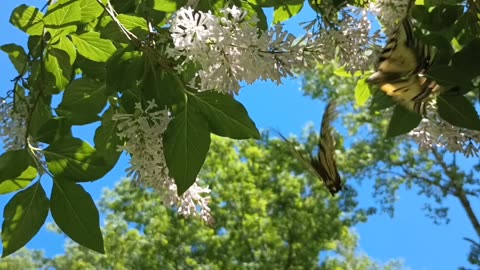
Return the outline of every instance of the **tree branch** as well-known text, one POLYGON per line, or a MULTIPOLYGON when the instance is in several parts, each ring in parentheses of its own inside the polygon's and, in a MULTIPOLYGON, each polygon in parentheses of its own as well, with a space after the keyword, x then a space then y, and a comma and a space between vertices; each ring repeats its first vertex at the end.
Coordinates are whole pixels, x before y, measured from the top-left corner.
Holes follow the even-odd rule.
POLYGON ((445 173, 450 179, 450 181, 455 190, 454 191, 453 195, 459 199, 462 206, 466 212, 468 217, 470 220, 478 236, 480 237, 480 223, 476 216, 474 212, 463 188, 463 182, 456 179, 456 174, 452 172, 446 163, 444 162, 443 157, 436 149, 432 147, 431 149, 434 156, 436 160, 445 172, 445 173))

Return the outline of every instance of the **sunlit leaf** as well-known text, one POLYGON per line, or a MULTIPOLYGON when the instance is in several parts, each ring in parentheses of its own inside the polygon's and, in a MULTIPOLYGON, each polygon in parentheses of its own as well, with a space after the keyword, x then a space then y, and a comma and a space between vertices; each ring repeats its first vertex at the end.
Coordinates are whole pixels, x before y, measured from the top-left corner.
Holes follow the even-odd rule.
POLYGON ((51 90, 53 94, 64 90, 68 84, 72 76, 72 66, 70 63, 70 58, 68 54, 64 51, 59 49, 54 48, 50 48, 45 58, 45 68, 48 72, 54 76, 55 80, 56 91, 51 90))
POLYGON ((115 46, 113 44, 110 40, 100 38, 100 33, 92 31, 78 35, 72 35, 71 37, 73 42, 79 53, 86 58, 92 60, 92 61, 103 62, 107 61, 110 57, 116 50, 115 46))
POLYGON ((25 51, 21 46, 14 44, 6 44, 1 46, 0 47, 1 50, 8 54, 10 60, 19 74, 22 75, 26 73, 29 58, 28 57, 25 51))
POLYGON ((0 183, 0 194, 5 194, 20 190, 28 186, 31 182, 33 180, 37 177, 38 173, 36 168, 29 166, 18 176, 14 178, 10 179, 2 180, 0 183))
POLYGON ((17 193, 8 203, 5 207, 3 215, 4 219, 2 226, 2 237, 3 249, 2 258, 16 251, 21 248, 35 236, 45 221, 49 210, 49 201, 39 181, 37 183, 26 189, 17 193))
POLYGON ((43 29, 44 25, 42 20, 44 16, 40 10, 35 7, 29 6, 22 4, 13 10, 10 19, 10 23, 26 33, 30 35, 36 35, 38 36, 43 34, 43 29))
POLYGON ((53 40, 57 40, 60 36, 64 36, 69 34, 75 32, 77 28, 77 23, 80 22, 81 17, 79 1, 75 0, 58 0, 49 6, 44 18, 43 21, 45 25, 53 40))
POLYGON ((274 9, 274 20, 273 18, 274 23, 279 23, 287 20, 291 18, 296 15, 302 10, 304 1, 303 0, 299 0, 291 3, 277 6, 274 9))
POLYGON ((356 103, 358 106, 362 106, 367 102, 371 95, 370 87, 366 81, 367 76, 366 78, 359 79, 356 85, 355 90, 355 97, 356 103))
POLYGON ((65 52, 68 56, 70 65, 73 65, 74 61, 75 62, 77 54, 75 47, 70 39, 65 36, 61 36, 58 41, 51 45, 54 48, 56 48, 65 52))
POLYGON ((103 12, 104 11, 102 7, 97 1, 87 0, 79 0, 80 10, 80 21, 84 23, 89 22, 98 18, 103 12))

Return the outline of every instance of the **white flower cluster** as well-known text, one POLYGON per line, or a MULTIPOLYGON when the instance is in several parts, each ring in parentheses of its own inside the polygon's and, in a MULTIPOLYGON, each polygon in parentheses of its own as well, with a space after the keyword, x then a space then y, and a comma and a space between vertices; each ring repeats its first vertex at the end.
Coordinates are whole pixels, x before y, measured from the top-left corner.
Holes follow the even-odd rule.
POLYGON ((15 102, 4 99, 0 99, 0 119, 2 119, 0 123, 0 135, 3 139, 3 146, 5 150, 16 150, 24 148, 26 144, 25 140, 26 138, 26 133, 27 125, 26 121, 28 113, 28 105, 26 99, 16 99, 15 102))
POLYGON ((348 71, 352 73, 356 71, 364 71, 370 69, 372 61, 372 47, 379 38, 379 30, 370 35, 372 26, 369 18, 367 10, 352 6, 348 6, 342 12, 342 19, 335 18, 333 22, 335 26, 331 27, 323 28, 320 33, 319 39, 322 40, 326 56, 323 58, 333 60, 336 56, 340 64, 348 71))
POLYGON ((119 151, 125 151, 131 155, 130 164, 127 175, 145 187, 152 188, 155 192, 159 193, 165 206, 170 207, 177 207, 177 212, 185 216, 199 216, 208 223, 213 222, 208 205, 209 198, 201 195, 210 193, 210 189, 201 187, 194 183, 180 198, 177 194, 177 187, 174 181, 169 175, 165 159, 162 137, 170 120, 168 110, 159 110, 152 100, 144 110, 139 102, 136 105, 136 110, 135 114, 115 114, 113 119, 118 121, 117 129, 117 133, 120 138, 125 140, 125 144, 118 147, 119 151))
POLYGON ((259 79, 275 81, 279 85, 283 77, 292 75, 292 70, 296 68, 314 67, 318 60, 316 56, 323 46, 317 43, 308 35, 301 39, 297 39, 283 29, 281 25, 277 25, 269 31, 259 34, 256 26, 257 18, 247 18, 247 12, 233 5, 233 7, 223 9, 223 16, 217 17, 210 12, 195 11, 189 7, 180 9, 171 21, 171 34, 174 46, 166 52, 175 59, 184 59, 183 63, 177 68, 181 69, 183 65, 192 62, 201 66, 190 86, 200 90, 212 90, 229 93, 237 93, 240 89, 240 81, 250 84, 259 79))
POLYGON ((421 149, 429 150, 433 147, 442 147, 453 153, 459 152, 464 154, 467 157, 474 156, 478 156, 478 152, 480 149, 480 132, 478 131, 466 129, 454 126, 442 119, 441 119, 436 110, 431 107, 426 110, 430 112, 427 118, 422 119, 421 123, 414 129, 408 135, 418 143, 421 149))
POLYGON ((377 17, 377 19, 381 24, 382 26, 386 28, 386 32, 388 33, 394 29, 396 24, 406 16, 408 11, 408 6, 411 0, 378 0, 374 2, 371 2, 368 8, 370 12, 377 17))

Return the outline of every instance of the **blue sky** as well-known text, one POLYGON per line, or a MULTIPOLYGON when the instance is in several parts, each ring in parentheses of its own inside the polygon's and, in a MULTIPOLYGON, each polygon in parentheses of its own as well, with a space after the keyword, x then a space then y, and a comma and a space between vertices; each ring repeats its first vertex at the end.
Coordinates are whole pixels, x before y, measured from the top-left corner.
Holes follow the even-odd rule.
MULTIPOLYGON (((406 191, 402 189, 399 195, 400 201, 396 206, 396 213, 393 219, 383 214, 372 216, 367 223, 358 225, 354 229, 360 236, 360 251, 365 252, 373 258, 382 261, 394 258, 401 258, 405 261, 405 265, 412 269, 419 270, 455 269, 462 265, 467 265, 466 260, 469 249, 468 243, 461 238, 466 237, 474 238, 475 234, 470 223, 458 201, 451 199, 445 201, 445 205, 450 207, 450 214, 451 222, 447 225, 436 226, 430 219, 426 217, 421 209, 426 201, 421 197, 417 196, 415 190, 406 191)), ((285 134, 300 134, 304 127, 311 122, 318 128, 320 118, 325 104, 304 96, 300 90, 301 85, 300 79, 291 78, 284 81, 284 85, 278 86, 272 83, 261 82, 245 87, 238 97, 247 109, 251 117, 260 129, 274 128, 285 134)), ((8 19, 13 8, 24 3, 32 5, 39 5, 38 1, 4 1, 0 10, 0 44, 15 43, 22 45, 26 44, 27 36, 9 24, 8 19)), ((52 256, 63 252, 65 237, 48 232, 44 227, 39 233, 27 246, 33 249, 44 249, 47 255, 52 256)), ((124 176, 124 169, 129 160, 123 155, 115 169, 101 180, 83 185, 97 202, 100 198, 103 187, 111 187, 124 176)), ((4 96, 7 90, 12 88, 11 80, 16 76, 13 66, 9 62, 7 55, 0 51, 0 96, 4 96)), ((371 184, 367 179, 360 188, 360 204, 367 206, 373 204, 371 184)), ((90 141, 93 136, 94 127, 88 126, 74 129, 75 136, 90 141)), ((293 23, 312 19, 314 15, 310 12, 302 12, 293 23)), ((51 180, 46 178, 41 181, 48 194, 51 187, 51 180)), ((0 197, 0 208, 4 206, 12 196, 6 195, 0 197)), ((474 201, 472 206, 475 210, 480 206, 479 201, 474 201)), ((358 179, 346 179, 353 182, 358 179)), ((300 29, 293 26, 294 31, 300 29)))

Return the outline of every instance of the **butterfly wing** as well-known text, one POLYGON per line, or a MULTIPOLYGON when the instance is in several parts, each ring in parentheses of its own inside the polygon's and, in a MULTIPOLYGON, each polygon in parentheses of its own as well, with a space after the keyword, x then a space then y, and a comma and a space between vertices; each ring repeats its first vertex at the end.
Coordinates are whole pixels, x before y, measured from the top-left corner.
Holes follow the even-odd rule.
POLYGON ((382 84, 379 88, 383 91, 388 95, 392 96, 395 100, 404 106, 408 109, 416 112, 420 114, 426 114, 425 107, 426 103, 428 102, 433 95, 443 91, 444 89, 434 81, 426 77, 415 75, 400 81, 393 82, 382 84))
POLYGON ((410 19, 405 17, 389 39, 378 60, 375 68, 376 72, 366 80, 370 83, 378 85, 382 91, 391 96, 398 102, 409 109, 418 113, 424 113, 425 104, 429 99, 434 91, 434 86, 432 86, 432 81, 427 79, 421 75, 431 67, 435 55, 432 47, 424 44, 414 36, 410 19))
POLYGON ((317 172, 312 166, 310 163, 310 160, 308 160, 298 151, 296 149, 293 143, 291 142, 286 138, 279 132, 277 132, 282 139, 283 140, 287 143, 291 152, 294 156, 302 165, 306 170, 318 178, 321 179, 320 175, 317 172))
POLYGON ((342 181, 337 168, 335 158, 335 142, 332 129, 331 124, 336 115, 336 105, 333 101, 327 104, 322 120, 318 146, 319 147, 317 157, 312 157, 310 162, 312 166, 320 176, 321 178, 332 195, 334 195, 342 189, 342 181))

